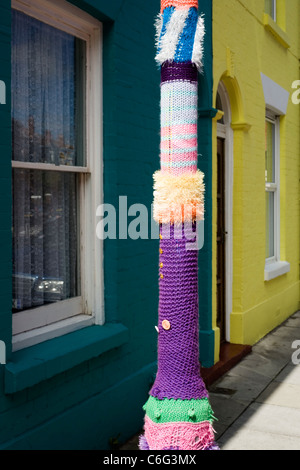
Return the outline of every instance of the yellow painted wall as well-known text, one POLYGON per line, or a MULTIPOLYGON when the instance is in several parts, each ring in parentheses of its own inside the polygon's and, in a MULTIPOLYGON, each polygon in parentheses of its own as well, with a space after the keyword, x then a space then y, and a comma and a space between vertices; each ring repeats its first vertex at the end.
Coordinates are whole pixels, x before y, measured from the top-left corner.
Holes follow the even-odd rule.
MULTIPOLYGON (((280 174, 280 199, 281 211, 280 242, 281 260, 290 262, 290 272, 266 283, 264 279, 265 255, 265 130, 265 102, 261 79, 262 72, 292 94, 295 90, 291 88, 293 81, 299 80, 300 36, 300 0, 278 0, 278 22, 281 28, 264 17, 264 0, 213 0, 213 46, 214 100, 220 79, 224 81, 230 98, 234 133, 233 232, 233 305, 230 323, 231 332, 230 343, 253 344, 299 309, 299 277, 300 213, 299 209, 300 143, 300 107, 289 101, 286 117, 281 117, 280 174), (286 47, 287 41, 291 47, 286 47)), ((216 191, 217 173, 216 156, 217 124, 213 121, 213 175, 213 217, 214 231, 213 246, 216 247, 216 191)), ((216 332, 215 361, 219 355, 218 332, 216 326, 216 249, 213 258, 213 320, 216 332)))

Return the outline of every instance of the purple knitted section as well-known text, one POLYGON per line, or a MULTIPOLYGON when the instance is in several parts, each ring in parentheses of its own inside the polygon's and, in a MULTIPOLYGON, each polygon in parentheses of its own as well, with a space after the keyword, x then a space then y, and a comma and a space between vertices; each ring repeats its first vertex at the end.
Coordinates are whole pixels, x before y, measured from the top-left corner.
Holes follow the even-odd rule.
POLYGON ((212 451, 216 451, 220 450, 219 446, 215 443, 213 444, 208 448, 205 450, 212 451))
POLYGON ((142 436, 139 436, 139 449, 142 450, 149 450, 149 446, 147 441, 144 435, 140 435, 142 436))
POLYGON ((193 399, 208 398, 208 394, 200 374, 199 350, 198 291, 198 252, 194 250, 187 250, 192 238, 192 227, 175 227, 180 234, 174 236, 174 226, 171 226, 169 239, 165 234, 165 226, 161 227, 162 238, 160 242, 159 281, 159 300, 158 369, 155 382, 150 392, 151 395, 159 399, 193 399), (167 326, 165 330, 162 325, 167 326))
POLYGON ((178 80, 182 81, 197 82, 198 78, 198 72, 196 66, 190 62, 184 62, 180 63, 172 62, 164 62, 161 67, 161 83, 178 80))

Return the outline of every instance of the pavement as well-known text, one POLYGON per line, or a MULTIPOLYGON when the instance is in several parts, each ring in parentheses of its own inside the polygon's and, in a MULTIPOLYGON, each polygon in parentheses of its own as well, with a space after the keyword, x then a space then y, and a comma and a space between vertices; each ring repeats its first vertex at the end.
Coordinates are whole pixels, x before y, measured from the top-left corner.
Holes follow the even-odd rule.
MULTIPOLYGON (((211 405, 218 420, 214 423, 216 434, 216 440, 221 450, 300 450, 300 310, 252 347, 252 352, 241 360, 237 365, 215 382, 208 388, 211 405), (296 349, 291 346, 298 340, 298 344, 296 349), (294 354, 294 360, 298 365, 293 363, 292 358, 294 354)), ((138 450, 138 433, 122 446, 119 450, 138 450)))

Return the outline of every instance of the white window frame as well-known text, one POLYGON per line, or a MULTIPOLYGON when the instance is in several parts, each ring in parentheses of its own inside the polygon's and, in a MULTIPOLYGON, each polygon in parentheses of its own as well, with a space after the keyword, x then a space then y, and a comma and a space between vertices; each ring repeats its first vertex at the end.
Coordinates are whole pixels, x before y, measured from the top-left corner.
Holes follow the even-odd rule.
POLYGON ((274 21, 275 23, 277 20, 277 0, 272 0, 273 14, 274 15, 270 15, 271 17, 274 21))
POLYGON ((275 182, 265 182, 265 191, 268 193, 272 192, 274 195, 274 255, 270 257, 266 258, 266 265, 280 261, 280 121, 278 116, 268 110, 266 112, 266 121, 274 125, 274 130, 275 134, 274 141, 274 164, 275 182))
MULTIPOLYGON (((290 93, 270 78, 262 73, 261 74, 262 85, 265 101, 265 109, 268 111, 266 115, 273 118, 277 116, 278 127, 277 136, 278 134, 277 149, 277 174, 280 179, 280 116, 286 115, 288 103, 290 98, 290 93)), ((273 262, 265 262, 264 277, 265 281, 269 281, 290 271, 290 266, 289 262, 280 260, 280 204, 277 205, 278 215, 276 223, 278 236, 276 242, 276 249, 278 260, 273 259, 273 262)), ((278 198, 280 194, 278 191, 278 198)))
POLYGON ((81 296, 13 314, 12 324, 13 330, 13 350, 20 349, 91 324, 104 324, 103 251, 102 243, 96 236, 96 208, 103 200, 103 182, 102 178, 103 170, 102 145, 103 140, 102 123, 102 24, 88 14, 63 0, 54 0, 50 2, 46 0, 12 0, 11 7, 37 19, 86 41, 86 114, 85 118, 86 134, 86 166, 82 167, 58 166, 49 164, 12 161, 12 168, 19 168, 68 172, 74 172, 79 174, 79 205, 80 219, 79 228, 80 238, 81 296))

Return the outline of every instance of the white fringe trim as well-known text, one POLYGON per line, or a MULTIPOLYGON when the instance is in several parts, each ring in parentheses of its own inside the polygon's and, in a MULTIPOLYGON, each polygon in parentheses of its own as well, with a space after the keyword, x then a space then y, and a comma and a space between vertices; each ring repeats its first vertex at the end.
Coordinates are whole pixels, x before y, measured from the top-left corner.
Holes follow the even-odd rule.
POLYGON ((204 185, 203 181, 204 175, 199 169, 194 173, 185 173, 181 175, 174 175, 160 171, 154 172, 154 191, 153 214, 154 220, 159 223, 180 223, 189 220, 203 220, 204 216, 204 185))
POLYGON ((167 25, 165 33, 159 42, 160 51, 156 56, 156 60, 160 65, 167 61, 173 61, 179 39, 185 25, 185 23, 189 13, 189 9, 181 9, 174 11, 167 25))
POLYGON ((203 64, 202 65, 203 51, 203 46, 205 31, 204 17, 201 14, 198 19, 196 31, 195 36, 193 51, 192 58, 192 62, 196 65, 198 69, 201 69, 203 64))

